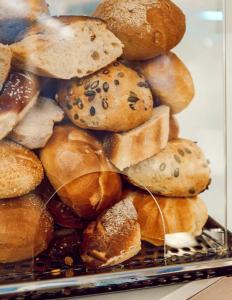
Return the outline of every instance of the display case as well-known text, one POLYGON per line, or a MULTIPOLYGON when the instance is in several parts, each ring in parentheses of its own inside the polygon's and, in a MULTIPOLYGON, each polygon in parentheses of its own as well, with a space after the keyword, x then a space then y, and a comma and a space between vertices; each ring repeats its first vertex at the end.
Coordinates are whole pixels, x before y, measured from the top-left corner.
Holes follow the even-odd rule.
POLYGON ((168 1, 144 0, 126 1, 118 0, 103 12, 96 8, 102 0, 48 0, 49 12, 44 7, 41 14, 25 14, 32 9, 30 1, 18 1, 2 4, 9 17, 0 14, 0 67, 0 82, 2 86, 0 100, 0 196, 0 299, 53 299, 113 292, 187 282, 193 280, 232 274, 232 265, 231 164, 232 142, 230 130, 232 120, 230 99, 232 95, 231 81, 232 59, 231 51, 232 9, 231 0, 172 0, 186 15, 186 32, 175 34, 175 25, 180 32, 183 23, 168 1), (13 97, 20 89, 18 76, 21 71, 26 79, 30 78, 23 104, 34 94, 33 104, 17 111, 17 118, 11 114, 9 123, 4 121, 13 97), (151 26, 159 26, 150 45, 148 41, 150 32, 138 32, 139 15, 136 10, 143 11, 140 5, 146 5, 148 19, 152 18, 151 26), (105 18, 108 28, 81 17, 78 21, 60 21, 52 16, 92 16, 105 18), (125 250, 118 252, 116 261, 107 252, 108 261, 100 252, 113 251, 127 246, 125 240, 133 245, 129 247, 128 259, 118 258, 125 250), (6 66, 6 48, 8 43, 13 56, 11 60, 11 69, 3 79, 6 66), (104 195, 105 204, 94 202, 99 194, 90 194, 97 184, 104 195), (85 182, 85 176, 102 174, 107 177, 96 183, 95 176, 85 182), (25 193, 17 194, 25 180, 31 180, 31 188, 25 187, 25 193), (92 57, 94 70, 89 70, 91 63, 85 60, 89 51, 92 57), (132 204, 117 208, 112 209, 127 198, 132 204), (92 151, 103 157, 97 158, 99 165, 93 167, 96 158, 88 154, 92 151), (135 114, 139 105, 145 109, 138 119, 135 114), (133 14, 131 29, 123 18, 130 18, 133 14), (165 27, 169 28, 170 40, 164 36, 165 27), (124 22, 118 29, 113 20, 124 22), (126 108, 123 98, 129 90, 126 108), (148 107, 151 96, 155 107, 148 107), (163 13, 163 4, 171 15, 163 13), (102 65, 102 59, 98 55, 104 52, 105 57, 102 65), (166 49, 156 46, 166 42, 166 49), (107 118, 97 118, 98 111, 107 118), (14 86, 10 93, 8 88, 13 81, 14 86), (110 74, 106 73, 112 68, 118 69, 110 74), (83 113, 86 105, 90 115, 83 113), (74 55, 79 56, 79 68, 74 55), (44 170, 38 171, 41 161, 44 170), (90 33, 90 42, 84 39, 90 33), (122 101, 115 107, 113 101, 122 101), (136 249, 140 242, 142 238, 141 249, 136 249), (136 223, 136 227, 131 228, 132 221, 136 223), (124 232, 119 234, 117 225, 124 232), (111 38, 111 44, 103 42, 111 38), (91 200, 94 204, 89 213, 91 200), (134 25, 135 30, 127 35, 134 25), (158 12, 152 14, 154 6, 158 12), (10 26, 17 29, 15 34, 10 26), (147 118, 148 110, 153 111, 147 118))

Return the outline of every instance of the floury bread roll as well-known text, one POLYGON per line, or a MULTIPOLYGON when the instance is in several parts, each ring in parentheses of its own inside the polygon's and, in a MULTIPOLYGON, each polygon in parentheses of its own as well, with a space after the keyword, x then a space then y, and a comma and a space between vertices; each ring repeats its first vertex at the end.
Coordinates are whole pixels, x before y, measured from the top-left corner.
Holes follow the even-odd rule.
POLYGON ((140 192, 130 192, 126 195, 129 196, 133 199, 133 203, 137 211, 138 219, 141 229, 142 240, 146 241, 154 245, 159 246, 164 244, 164 234, 183 233, 188 233, 195 237, 200 235, 205 224, 208 218, 208 214, 206 205, 199 197, 189 198, 170 198, 155 196, 155 199, 148 194, 140 192))
POLYGON ((180 127, 177 119, 174 115, 170 115, 169 126, 170 124, 169 133, 169 141, 173 139, 175 139, 179 138, 180 131, 180 127))
POLYGON ((45 0, 12 0, 8 1, 2 0, 0 2, 0 42, 6 44, 10 44, 16 41, 19 35, 23 32, 35 21, 39 19, 45 15, 45 16, 49 14, 48 6, 45 0))
POLYGON ((127 132, 121 133, 115 133, 107 136, 104 141, 104 150, 107 156, 114 165, 121 171, 146 159, 158 153, 166 147, 168 141, 169 135, 169 118, 170 120, 169 111, 169 107, 165 106, 160 106, 153 109, 153 114, 151 118, 146 122, 140 126, 127 132))
POLYGON ((171 112, 174 114, 178 113, 184 110, 191 102, 195 94, 195 90, 193 80, 191 75, 188 69, 184 64, 174 53, 170 52, 170 53, 156 57, 156 58, 143 62, 137 63, 136 69, 143 74, 149 83, 154 96, 158 96, 161 104, 167 105, 171 108, 171 112))
POLYGON ((33 152, 13 142, 6 140, 2 140, 0 143, 0 203, 1 199, 8 198, 18 197, 26 194, 30 192, 36 188, 41 182, 43 178, 43 168, 41 162, 33 152))
POLYGON ((127 260, 137 254, 141 248, 141 236, 140 227, 137 221, 137 213, 130 197, 127 197, 115 205, 103 214, 95 221, 89 224, 89 225, 84 232, 83 238, 81 258, 86 265, 92 268, 106 267, 115 265, 127 260))
POLYGON ((129 68, 118 62, 114 63, 94 74, 83 79, 73 79, 70 81, 64 81, 60 85, 57 97, 58 101, 74 124, 82 128, 86 128, 98 130, 115 131, 113 132, 127 131, 140 125, 146 121, 152 116, 153 104, 152 94, 147 83, 144 78, 139 76, 136 71, 129 68))
POLYGON ((44 203, 37 194, 29 194, 19 198, 9 199, 0 201, 0 255, 0 263, 8 263, 20 261, 33 258, 46 249, 53 235, 53 220, 47 210, 44 203))
POLYGON ((107 23, 108 27, 122 42, 124 44, 123 57, 128 60, 146 60, 154 57, 158 55, 166 53, 178 44, 181 40, 186 30, 185 17, 183 13, 174 3, 169 0, 103 0, 96 9, 93 15, 102 19, 107 23))
POLYGON ((52 136, 46 145, 41 151, 41 160, 49 180, 60 197, 62 201, 73 209, 80 217, 91 218, 97 215, 105 209, 111 206, 120 199, 121 193, 121 182, 120 175, 117 174, 104 156, 101 144, 92 136, 87 132, 70 125, 56 126, 52 136))
POLYGON ((61 16, 46 18, 42 22, 34 24, 20 42, 11 45, 11 49, 13 53, 13 64, 19 68, 26 69, 41 76, 62 79, 70 79, 74 77, 81 78, 93 73, 106 66, 122 55, 123 45, 106 26, 105 22, 99 19, 82 16, 61 16))
POLYGON ((210 183, 210 169, 207 161, 201 149, 194 142, 184 139, 174 139, 169 142, 166 148, 156 155, 133 166, 132 166, 124 171, 130 182, 144 189, 147 189, 155 194, 172 197, 193 197, 204 191, 210 183))

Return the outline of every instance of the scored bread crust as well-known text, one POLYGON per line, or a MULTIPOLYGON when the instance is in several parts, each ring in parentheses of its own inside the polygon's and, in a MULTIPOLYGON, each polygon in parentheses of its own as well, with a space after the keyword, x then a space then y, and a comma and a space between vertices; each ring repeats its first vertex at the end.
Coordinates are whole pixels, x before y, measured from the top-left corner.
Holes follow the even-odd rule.
POLYGON ((105 157, 103 151, 101 144, 91 135, 87 132, 71 125, 55 126, 53 134, 45 147, 41 150, 40 155, 41 160, 49 180, 60 197, 63 202, 69 206, 80 216, 84 218, 92 218, 98 215, 105 209, 111 206, 120 199, 121 193, 121 180, 120 176, 111 165, 105 157))
POLYGON ((118 264, 136 255, 141 250, 141 238, 140 227, 137 221, 137 214, 130 198, 129 197, 122 200, 100 216, 85 229, 83 236, 83 240, 81 248, 81 257, 84 263, 91 268, 95 268, 111 266, 118 264))
POLYGON ((124 169, 136 164, 156 154, 166 147, 169 136, 169 108, 166 106, 161 106, 154 109, 152 117, 145 123, 138 127, 127 132, 114 134, 107 136, 103 143, 105 152, 107 156, 110 160, 119 170, 123 171, 124 169))
POLYGON ((35 194, 30 194, 17 198, 4 200, 0 200, 0 238, 1 242, 0 253, 0 263, 8 263, 20 261, 33 258, 46 249, 53 236, 53 220, 52 218, 46 209, 45 204, 39 196, 35 194))
POLYGON ((189 140, 183 139, 176 139, 169 141, 165 149, 152 157, 126 169, 124 172, 128 179, 131 183, 144 189, 147 189, 153 193, 159 195, 174 197, 193 197, 207 189, 211 181, 210 176, 210 168, 204 154, 197 144, 189 140))
POLYGON ((128 60, 146 60, 155 56, 166 53, 180 42, 186 30, 185 17, 182 11, 172 1, 166 0, 103 0, 97 7, 93 15, 106 21, 109 28, 123 43, 124 45, 123 57, 128 60))
POLYGON ((0 143, 0 199, 8 198, 17 197, 24 195, 30 192, 36 188, 41 182, 43 178, 43 168, 41 162, 33 152, 11 141, 6 140, 2 140, 0 143))
POLYGON ((156 246, 164 245, 164 238, 165 234, 170 234, 182 232, 183 233, 190 233, 195 237, 201 235, 204 226, 208 218, 208 213, 206 205, 198 196, 193 198, 174 198, 155 196, 155 200, 148 194, 141 192, 129 192, 127 195, 133 199, 133 203, 137 211, 138 219, 141 229, 142 240, 146 241, 156 246))
POLYGON ((70 79, 74 77, 83 77, 93 73, 109 64, 122 55, 122 44, 107 28, 105 23, 101 20, 89 17, 71 16, 61 16, 44 19, 40 24, 35 24, 25 35, 23 40, 10 46, 13 53, 13 64, 20 68, 26 69, 39 75, 49 77, 63 79, 70 79))

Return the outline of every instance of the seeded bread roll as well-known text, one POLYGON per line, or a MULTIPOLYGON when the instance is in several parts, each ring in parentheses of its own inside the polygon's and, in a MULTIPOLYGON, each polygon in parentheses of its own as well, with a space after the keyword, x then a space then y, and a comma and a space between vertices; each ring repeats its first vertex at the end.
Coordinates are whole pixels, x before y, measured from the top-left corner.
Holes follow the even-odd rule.
POLYGON ((195 237, 201 235, 204 226, 208 218, 208 214, 206 205, 199 197, 187 198, 170 198, 155 196, 155 199, 148 194, 140 192, 131 192, 127 194, 133 199, 133 203, 137 211, 138 219, 141 229, 142 240, 146 241, 156 246, 164 245, 164 234, 183 233, 189 233, 195 237), (162 212, 162 217, 160 212, 160 211, 162 212))
POLYGON ((0 92, 2 89, 3 85, 7 78, 10 70, 11 65, 12 53, 9 47, 10 46, 7 46, 0 44, 0 92))
POLYGON ((123 57, 128 60, 146 60, 155 56, 166 53, 180 42, 186 30, 185 17, 182 11, 172 2, 168 0, 103 0, 99 5, 93 15, 102 19, 107 23, 109 29, 123 42, 124 46, 123 57))
POLYGON ((111 266, 121 263, 136 255, 141 250, 141 238, 140 227, 137 221, 137 214, 134 205, 129 197, 124 199, 103 214, 95 221, 89 224, 89 225, 84 232, 83 236, 82 251, 81 257, 83 261, 88 267, 97 268, 111 266))
POLYGON ((136 69, 143 74, 148 81, 151 87, 154 96, 158 96, 161 104, 167 105, 171 107, 171 112, 174 114, 178 113, 184 110, 191 102, 195 94, 195 90, 193 80, 191 75, 189 71, 182 61, 173 53, 171 52, 167 54, 159 56, 151 60, 144 62, 138 63, 136 69))
POLYGON ((140 125, 146 121, 151 117, 153 109, 153 101, 150 89, 144 78, 139 76, 135 71, 118 62, 114 63, 94 74, 83 79, 74 79, 73 80, 61 82, 57 97, 58 102, 63 108, 74 124, 82 128, 86 128, 98 130, 115 131, 113 132, 127 131, 140 125))
POLYGON ((147 189, 155 194, 173 197, 193 197, 204 191, 208 186, 210 182, 210 170, 206 159, 201 149, 194 142, 183 139, 177 139, 169 142, 166 148, 156 155, 133 166, 125 170, 125 174, 127 175, 130 182, 144 189, 147 189))
POLYGON ((31 151, 13 142, 6 140, 2 140, 0 143, 0 199, 8 198, 17 197, 24 195, 30 192, 36 188, 41 182, 43 178, 43 169, 41 163, 35 154, 31 151))
POLYGON ((30 73, 26 72, 12 72, 6 82, 0 95, 0 140, 7 136, 12 130, 23 118, 26 114, 35 104, 37 100, 39 94, 40 88, 40 84, 38 78, 30 73))
POLYGON ((105 158, 101 144, 92 136, 88 133, 71 125, 63 125, 54 127, 54 132, 51 138, 46 145, 41 151, 41 160, 49 180, 60 197, 63 202, 69 206, 81 217, 88 218, 92 218, 98 215, 105 209, 111 206, 120 199, 121 193, 121 182, 120 175, 114 172, 113 168, 105 158))
POLYGON ((107 136, 104 141, 104 150, 107 156, 110 160, 119 170, 123 171, 124 169, 136 164, 156 154, 166 147, 168 141, 169 135, 169 107, 165 106, 158 106, 160 107, 154 108, 152 117, 146 122, 140 126, 127 132, 121 133, 115 133, 107 136))
POLYGON ((41 22, 34 25, 25 35, 23 40, 10 46, 13 53, 13 64, 19 68, 26 69, 41 76, 63 79, 70 79, 76 76, 80 78, 93 73, 109 64, 122 55, 123 44, 107 29, 105 22, 99 19, 80 16, 59 16, 45 19, 41 22))
POLYGON ((45 16, 49 14, 48 7, 47 3, 43 0, 12 0, 8 1, 2 0, 0 3, 0 42, 7 44, 11 44, 15 42, 20 34, 26 30, 34 21, 38 20, 45 15, 45 16))
POLYGON ((19 198, 4 200, 0 200, 0 238, 1 242, 0 253, 0 263, 8 263, 20 261, 33 258, 47 248, 53 234, 53 220, 46 209, 45 205, 38 195, 34 194, 30 194, 19 198))

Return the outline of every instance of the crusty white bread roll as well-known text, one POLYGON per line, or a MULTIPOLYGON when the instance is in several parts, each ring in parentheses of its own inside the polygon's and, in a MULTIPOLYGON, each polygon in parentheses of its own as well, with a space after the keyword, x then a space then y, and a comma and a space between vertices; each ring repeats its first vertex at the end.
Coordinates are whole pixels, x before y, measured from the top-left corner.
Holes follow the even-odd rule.
POLYGON ((41 76, 63 79, 70 79, 74 77, 83 77, 95 72, 109 64, 122 55, 122 44, 107 28, 105 23, 99 19, 80 16, 64 16, 58 17, 48 18, 35 25, 25 35, 24 39, 10 46, 13 53, 13 62, 17 67, 29 70, 41 76))
POLYGON ((3 85, 7 78, 10 70, 11 65, 12 53, 9 47, 10 46, 6 46, 0 43, 0 92, 2 89, 3 85))
POLYGON ((153 193, 160 195, 174 197, 193 197, 204 191, 210 183, 210 168, 204 154, 197 144, 191 141, 184 139, 175 139, 170 141, 169 141, 166 148, 156 155, 133 166, 132 166, 124 171, 130 182, 144 189, 147 189, 153 193))
POLYGON ((97 215, 105 209, 111 206, 120 199, 121 193, 121 182, 120 175, 114 172, 113 168, 105 158, 101 144, 92 136, 87 132, 70 125, 63 125, 54 127, 54 133, 46 145, 41 151, 41 160, 49 180, 60 197, 62 201, 72 208, 79 216, 86 218, 91 218, 97 215))
POLYGON ((177 119, 174 115, 170 115, 169 126, 170 124, 169 135, 169 141, 173 139, 178 139, 179 137, 180 131, 180 127, 177 119))
POLYGON ((169 135, 169 107, 165 106, 160 106, 153 109, 153 114, 151 118, 146 122, 138 127, 127 132, 108 135, 105 139, 103 144, 105 153, 110 160, 119 170, 123 171, 124 169, 136 164, 158 153, 166 147, 168 141, 169 135))
POLYGON ((90 223, 84 232, 83 237, 81 258, 88 267, 95 268, 111 266, 121 263, 136 255, 141 250, 141 236, 140 227, 137 221, 137 214, 134 206, 129 196, 115 205, 103 214, 99 216, 97 220, 90 223))
POLYGON ((0 42, 6 44, 10 44, 15 42, 20 34, 26 30, 31 24, 33 22, 44 16, 49 14, 48 6, 45 0, 12 0, 8 1, 2 0, 0 3, 0 42))
POLYGON ((6 140, 2 140, 0 143, 0 199, 18 197, 26 194, 30 192, 36 188, 41 182, 43 178, 43 168, 41 162, 33 152, 11 141, 6 140))
POLYGON ((10 139, 30 149, 36 149, 44 147, 51 136, 52 136, 54 124, 56 122, 60 122, 64 117, 64 113, 61 108, 57 105, 55 101, 51 99, 43 97, 39 97, 36 104, 19 123, 12 131, 9 136, 10 139))
POLYGON ((58 101, 74 124, 82 128, 111 131, 117 132, 130 130, 140 125, 146 121, 151 117, 153 108, 153 101, 150 89, 144 78, 139 76, 136 71, 129 68, 118 62, 114 63, 94 74, 83 79, 74 79, 69 82, 64 80, 60 85, 57 97, 58 101))
POLYGON ((127 196, 133 198, 133 203, 137 211, 139 225, 140 223, 142 240, 146 241, 154 245, 159 246, 164 244, 165 234, 182 233, 189 233, 195 237, 200 235, 205 224, 208 218, 208 213, 206 205, 198 196, 193 198, 174 198, 155 196, 155 200, 151 195, 142 192, 132 191, 127 193, 127 196))
POLYGON ((169 53, 144 62, 137 63, 136 69, 143 74, 149 83, 154 96, 158 96, 161 104, 167 105, 171 107, 171 112, 174 114, 178 113, 184 110, 191 102, 195 94, 195 90, 193 80, 191 75, 188 69, 182 61, 172 52, 169 53))
POLYGON ((46 208, 44 203, 38 195, 34 194, 29 194, 19 198, 9 199, 0 201, 0 239, 1 243, 0 250, 0 263, 8 263, 20 261, 33 258, 47 248, 53 234, 53 220, 46 208))
POLYGON ((6 82, 0 95, 0 140, 7 136, 10 132, 22 119, 26 114, 35 104, 39 95, 40 85, 39 81, 37 77, 29 73, 25 72, 12 72, 6 82))
POLYGON ((103 0, 96 9, 93 15, 102 19, 107 22, 108 28, 124 43, 123 57, 128 60, 146 60, 155 56, 166 53, 178 44, 181 40, 185 32, 186 27, 185 22, 185 17, 182 11, 174 3, 169 0, 157 0, 153 1, 149 0, 103 0))

